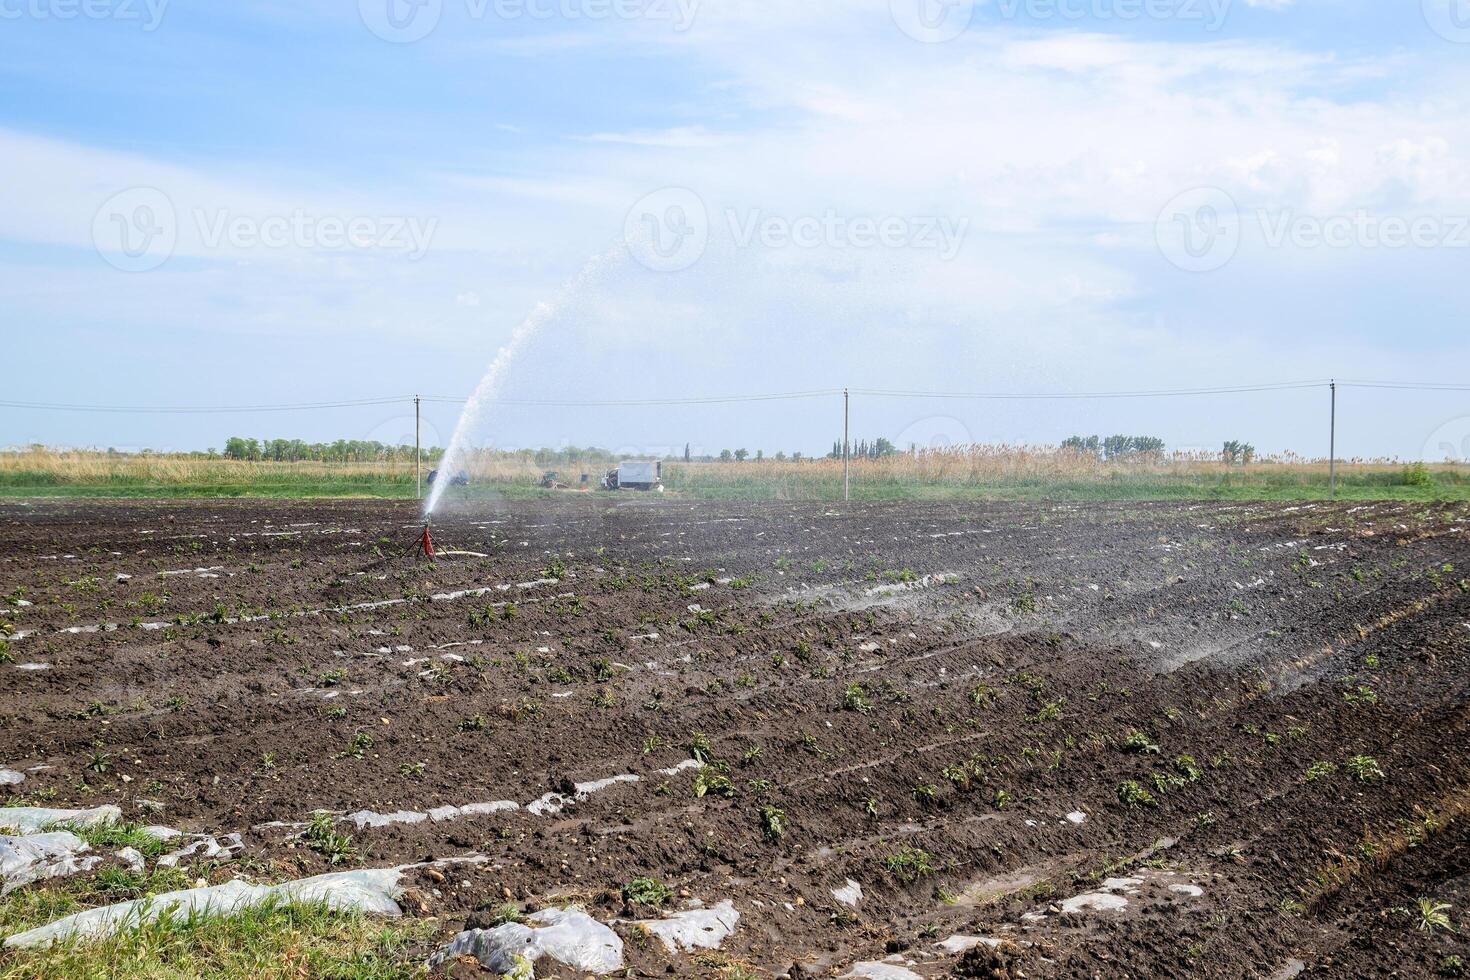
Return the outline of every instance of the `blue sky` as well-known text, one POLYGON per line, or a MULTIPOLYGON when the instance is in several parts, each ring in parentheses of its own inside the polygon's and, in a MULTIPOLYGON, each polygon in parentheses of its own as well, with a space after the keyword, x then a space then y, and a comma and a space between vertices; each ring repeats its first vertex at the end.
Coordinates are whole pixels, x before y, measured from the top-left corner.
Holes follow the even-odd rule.
MULTIPOLYGON (((561 303, 506 377, 509 398, 663 397, 844 387, 969 391, 1153 389, 1332 377, 1464 381, 1470 292, 1470 0, 807 0, 257 0, 0 0, 0 309, 10 400, 119 405, 233 405, 469 392, 518 323, 609 247, 620 256, 561 303)), ((1174 446, 1207 448, 1240 437, 1265 450, 1325 454, 1325 391, 1155 401, 987 402, 856 399, 853 425, 865 437, 1052 443, 1074 432, 1156 432, 1174 446)), ((625 409, 505 406, 488 412, 477 442, 825 450, 840 422, 840 404, 827 400, 732 406, 625 409)), ((0 408, 0 443, 204 449, 232 435, 395 438, 412 431, 407 405, 272 415, 103 415, 0 408)), ((1470 399, 1461 394, 1350 389, 1341 396, 1343 455, 1443 456, 1441 442, 1470 449, 1470 399)), ((456 412, 430 406, 428 431, 447 441, 456 412)))

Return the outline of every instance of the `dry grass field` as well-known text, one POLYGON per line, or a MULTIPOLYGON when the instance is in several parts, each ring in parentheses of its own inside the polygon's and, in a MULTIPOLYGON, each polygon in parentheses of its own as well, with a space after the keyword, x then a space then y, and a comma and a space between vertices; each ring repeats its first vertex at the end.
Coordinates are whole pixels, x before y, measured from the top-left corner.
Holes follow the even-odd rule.
MULTIPOLYGON (((1079 499, 1244 498, 1325 498, 1329 491, 1327 462, 1290 456, 1259 459, 1247 465, 1226 465, 1217 458, 1196 454, 1171 454, 1110 462, 1053 447, 977 445, 851 461, 851 490, 855 499, 940 499, 954 497, 1053 497, 1079 499)), ((0 496, 303 496, 408 498, 416 494, 413 464, 400 460, 343 463, 243 461, 193 454, 126 454, 86 451, 27 450, 0 454, 0 496)), ((739 462, 665 462, 667 490, 707 498, 828 500, 842 497, 842 460, 819 458, 795 461, 768 459, 739 462)), ((1470 492, 1470 466, 1449 464, 1425 465, 1388 460, 1340 460, 1338 495, 1350 498, 1464 499, 1470 492)), ((599 460, 548 464, 530 452, 482 452, 471 461, 472 486, 455 494, 523 496, 535 492, 545 470, 554 469, 573 487, 584 472, 594 487, 607 464, 599 460)))

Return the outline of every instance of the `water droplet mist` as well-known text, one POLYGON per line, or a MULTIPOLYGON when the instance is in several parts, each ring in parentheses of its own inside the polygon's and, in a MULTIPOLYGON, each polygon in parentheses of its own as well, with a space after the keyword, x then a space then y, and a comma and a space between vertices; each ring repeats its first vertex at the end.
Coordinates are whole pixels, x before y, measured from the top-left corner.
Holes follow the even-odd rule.
POLYGON ((451 481, 450 475, 465 467, 465 461, 471 449, 470 438, 481 426, 485 412, 498 396, 509 368, 532 339, 567 307, 612 270, 619 266, 628 253, 627 243, 619 242, 607 251, 592 258, 575 277, 563 286, 554 299, 538 304, 518 326, 497 353, 461 413, 438 469, 440 475, 431 488, 424 507, 424 518, 431 516, 451 481))

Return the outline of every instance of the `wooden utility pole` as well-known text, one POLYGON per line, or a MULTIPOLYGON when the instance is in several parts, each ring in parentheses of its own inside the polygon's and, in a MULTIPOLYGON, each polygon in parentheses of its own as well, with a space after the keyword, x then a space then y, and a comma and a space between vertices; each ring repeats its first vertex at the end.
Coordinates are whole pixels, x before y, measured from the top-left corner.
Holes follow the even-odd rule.
POLYGON ((422 486, 421 463, 422 463, 420 433, 421 429, 420 422, 420 413, 421 397, 416 395, 414 399, 415 405, 415 445, 416 467, 416 499, 422 499, 422 486))
POLYGON ((844 413, 843 450, 844 496, 844 501, 850 501, 849 459, 850 455, 849 442, 849 406, 850 402, 849 391, 845 387, 844 392, 844 413))
POLYGON ((1334 378, 1330 384, 1331 396, 1330 425, 1330 450, 1329 469, 1330 497, 1335 499, 1336 487, 1335 428, 1336 406, 1336 384, 1334 378))

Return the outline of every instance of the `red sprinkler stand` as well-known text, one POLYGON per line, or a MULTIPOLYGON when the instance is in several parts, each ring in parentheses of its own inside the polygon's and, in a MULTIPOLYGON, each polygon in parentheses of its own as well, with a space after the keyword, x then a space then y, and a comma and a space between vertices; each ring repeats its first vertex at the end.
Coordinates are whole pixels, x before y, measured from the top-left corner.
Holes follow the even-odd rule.
POLYGON ((434 559, 436 556, 430 532, 429 526, 425 524, 420 544, 422 554, 429 559, 434 559))

